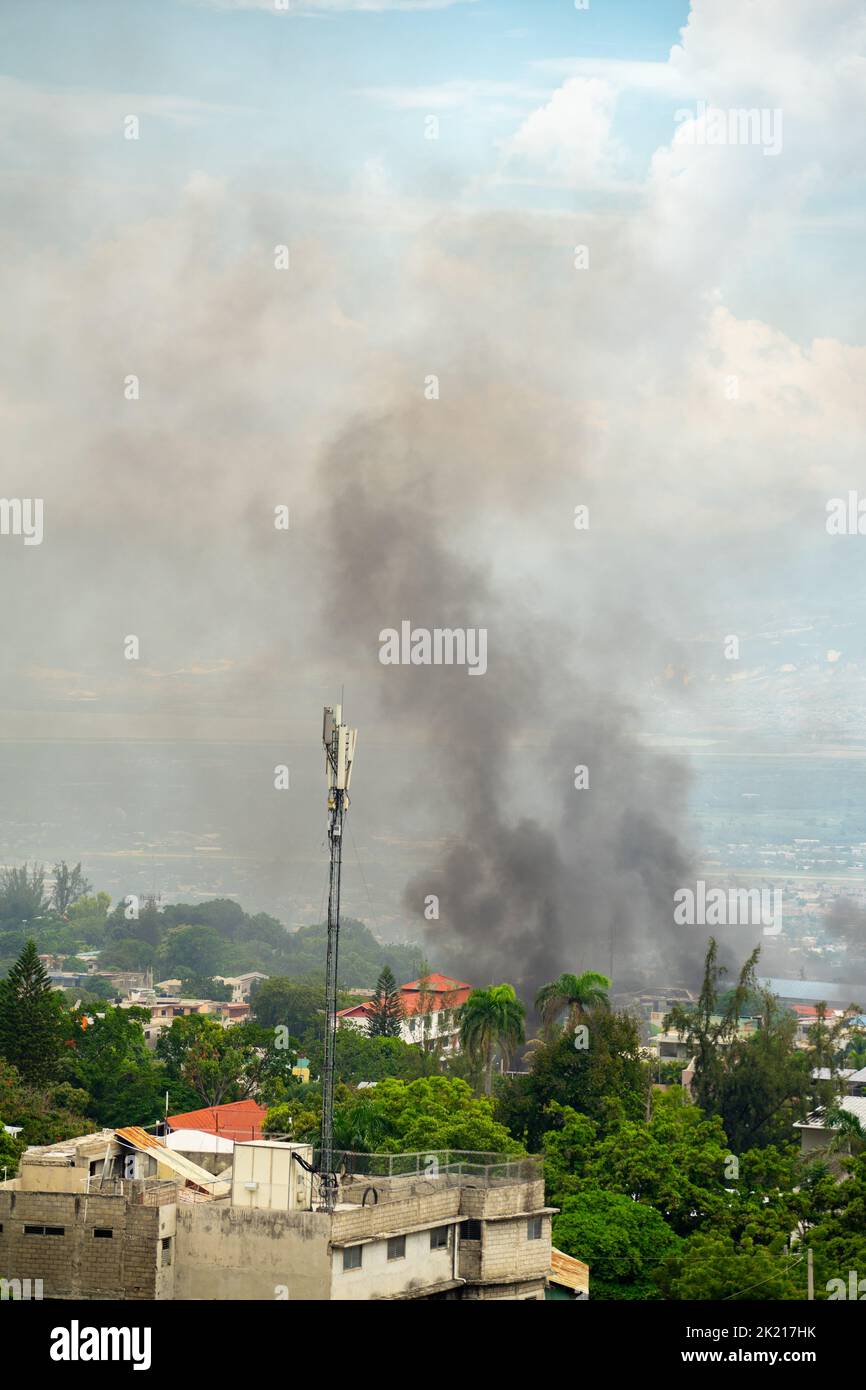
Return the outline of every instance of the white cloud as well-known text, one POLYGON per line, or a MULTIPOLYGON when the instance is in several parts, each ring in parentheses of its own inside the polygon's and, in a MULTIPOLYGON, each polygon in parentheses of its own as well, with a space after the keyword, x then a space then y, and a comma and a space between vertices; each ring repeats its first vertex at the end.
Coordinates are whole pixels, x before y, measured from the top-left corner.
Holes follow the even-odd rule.
POLYGON ((547 103, 530 114, 503 147, 506 171, 540 176, 572 184, 593 183, 610 172, 617 156, 610 132, 616 97, 615 88, 597 78, 570 78, 553 95, 547 103))

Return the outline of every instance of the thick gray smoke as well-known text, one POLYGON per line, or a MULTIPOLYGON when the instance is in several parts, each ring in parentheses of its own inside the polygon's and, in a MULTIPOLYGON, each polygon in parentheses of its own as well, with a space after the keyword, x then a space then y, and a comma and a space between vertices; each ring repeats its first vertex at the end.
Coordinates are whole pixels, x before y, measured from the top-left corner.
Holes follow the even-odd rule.
MULTIPOLYGON (((374 691, 394 740, 408 749, 407 810, 436 801, 437 819, 451 831, 439 854, 407 884, 404 903, 410 922, 425 930, 428 953, 435 965, 479 984, 509 980, 528 994, 564 970, 612 972, 616 989, 634 987, 642 978, 693 979, 702 950, 673 925, 673 891, 690 878, 689 859, 680 842, 688 778, 682 761, 652 753, 640 744, 636 715, 618 698, 651 635, 639 612, 618 615, 615 645, 609 637, 613 606, 586 589, 577 620, 558 621, 538 603, 538 590, 550 577, 550 557, 539 551, 539 572, 510 583, 484 555, 491 513, 508 512, 507 476, 513 464, 506 437, 494 430, 501 468, 473 457, 477 424, 470 406, 447 407, 441 400, 428 408, 397 410, 378 420, 356 422, 334 442, 322 471, 336 500, 323 523, 335 581, 327 591, 326 626, 354 657, 354 682, 374 691), (471 676, 465 666, 380 664, 379 633, 409 619, 416 628, 486 628, 488 671, 471 676), (447 447, 451 477, 465 470, 466 486, 441 490, 437 460, 447 447), (577 766, 588 768, 589 788, 574 788, 577 766), (438 898, 438 918, 425 921, 425 904, 438 898), (474 531, 481 543, 465 544, 474 531)), ((365 782, 376 776, 371 758, 360 755, 365 782)))

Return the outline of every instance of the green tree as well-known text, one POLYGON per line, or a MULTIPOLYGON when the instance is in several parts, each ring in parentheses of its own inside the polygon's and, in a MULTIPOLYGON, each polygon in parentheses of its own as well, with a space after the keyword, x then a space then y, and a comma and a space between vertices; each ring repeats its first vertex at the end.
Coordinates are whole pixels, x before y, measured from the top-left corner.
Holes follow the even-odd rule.
POLYGON ((832 1200, 818 1219, 805 1233, 802 1244, 812 1247, 814 1254, 815 1291, 818 1298, 839 1297, 838 1284, 834 1287, 832 1281, 842 1280, 847 1287, 850 1271, 856 1270, 859 1278, 866 1278, 866 1151, 844 1161, 848 1176, 841 1183, 832 1182, 832 1200))
POLYGON ((84 1092, 73 1087, 67 1083, 28 1085, 23 1082, 16 1068, 0 1059, 0 1123, 23 1129, 19 1139, 21 1147, 54 1143, 87 1133, 93 1126, 84 1113, 89 1097, 84 1092))
POLYGON ((474 1097, 470 1086, 463 1080, 441 1076, 431 1076, 408 1082, 385 1078, 370 1094, 369 1102, 383 1151, 395 1153, 450 1149, 503 1153, 521 1153, 521 1147, 495 1119, 490 1101, 474 1097))
POLYGON ((241 1081, 244 1059, 238 1038, 229 1036, 234 1030, 224 1029, 219 1022, 205 1015, 191 1015, 174 1019, 170 1028, 163 1031, 156 1044, 156 1056, 165 1062, 170 1075, 187 1086, 205 1107, 246 1098, 241 1081))
POLYGON ((72 903, 88 893, 92 886, 83 873, 80 862, 71 868, 65 861, 59 861, 53 868, 54 884, 51 896, 51 904, 60 917, 64 917, 72 903))
POLYGON ((729 1235, 712 1231, 694 1233, 676 1252, 667 1258, 658 1273, 659 1286, 666 1297, 679 1300, 748 1301, 762 1302, 799 1300, 805 1297, 805 1262, 802 1254, 792 1256, 785 1250, 785 1237, 781 1234, 771 1247, 757 1244, 747 1235, 737 1244, 729 1235))
MULTIPOLYGON (((263 1132, 274 1134, 289 1134, 294 1142, 310 1143, 318 1147, 321 1136, 321 1092, 315 1091, 313 1095, 301 1094, 287 1099, 268 1109, 263 1125, 263 1132)), ((352 1145, 338 1144, 337 1147, 352 1148, 352 1145)), ((302 1088, 304 1092, 314 1091, 310 1088, 302 1088)))
POLYGON ((821 1053, 795 1049, 796 1017, 778 1006, 778 1000, 768 991, 759 990, 755 971, 761 948, 756 948, 742 967, 736 987, 726 993, 727 1005, 720 1013, 720 979, 727 972, 717 963, 717 943, 710 939, 701 991, 695 1009, 676 1004, 665 1020, 665 1026, 674 1028, 685 1038, 695 1058, 695 1074, 692 1089, 698 1105, 707 1113, 719 1115, 734 1152, 742 1152, 757 1145, 782 1142, 790 1137, 792 1123, 822 1099, 822 1087, 832 1089, 832 1083, 813 1082, 812 1075, 821 1053), (763 1007, 758 1027, 750 1034, 742 1035, 740 1021, 744 1002, 759 995, 763 1007))
POLYGON ((101 942, 105 936, 106 926, 111 900, 109 893, 101 891, 95 894, 85 894, 71 903, 66 914, 70 925, 75 928, 80 941, 89 945, 95 945, 101 942))
POLYGON ((856 1070, 866 1068, 866 1032, 858 1029, 852 1033, 845 1047, 843 1066, 856 1070))
POLYGON ((154 947, 158 946, 166 930, 165 919, 153 897, 146 900, 136 915, 128 916, 133 907, 127 905, 125 897, 122 897, 108 916, 106 921, 105 934, 108 941, 133 938, 145 942, 154 947))
POLYGON ((627 1193, 633 1199, 656 1207, 677 1234, 686 1234, 705 1223, 719 1220, 726 1207, 725 1172, 730 1150, 718 1117, 705 1117, 698 1107, 686 1103, 681 1092, 657 1094, 650 1122, 624 1119, 597 1143, 587 1170, 589 1179, 600 1187, 627 1193))
POLYGON ((619 1100, 626 1118, 637 1119, 645 1115, 648 1086, 647 1068, 641 1057, 641 1043, 637 1023, 629 1014, 600 1010, 592 1015, 586 1038, 563 1029, 533 1051, 527 1075, 500 1078, 496 1086, 495 1103, 497 1117, 534 1152, 539 1150, 544 1132, 550 1129, 548 1108, 552 1102, 575 1109, 604 1125, 608 1120, 611 1100, 619 1100))
POLYGON ((0 921, 31 924, 47 912, 49 904, 45 894, 45 875, 43 866, 34 864, 31 870, 26 862, 21 866, 4 869, 0 875, 0 921))
POLYGON ((485 1095, 491 1095, 493 1063, 497 1050, 504 1062, 524 1040, 524 1026, 525 1010, 510 983, 481 989, 473 989, 460 1012, 460 1045, 482 1069, 485 1095))
POLYGON ((566 1026, 572 1030, 590 1013, 601 1008, 609 1008, 608 992, 611 986, 610 978, 596 972, 588 971, 581 974, 562 973, 557 980, 542 987, 536 995, 535 1006, 541 1017, 545 1028, 549 1029, 560 1016, 566 1014, 566 1026))
MULTIPOLYGON (((18 1136, 8 1133, 0 1126, 0 1181, 14 1178, 17 1173, 19 1160, 27 1145, 25 1140, 18 1136)), ((5 1123, 2 1119, 0 1114, 0 1122, 5 1123)))
POLYGON ((566 1198, 558 1215, 553 1217, 552 1238, 555 1247, 589 1265, 593 1298, 615 1300, 652 1300, 660 1297, 655 1277, 663 1261, 679 1248, 681 1241, 655 1209, 635 1201, 625 1194, 590 1188, 577 1197, 566 1198))
POLYGON ((156 950, 148 943, 132 937, 111 942, 100 955, 99 962, 100 968, 107 970, 136 971, 146 969, 154 964, 156 950))
POLYGON ((369 1032, 372 1037, 399 1038, 403 1014, 403 1008, 399 988, 390 967, 385 965, 380 973, 368 1012, 369 1032))
POLYGON ((178 976, 191 973, 209 976, 222 972, 224 950, 221 936, 213 927, 201 925, 180 925, 169 929, 157 952, 157 960, 161 970, 166 971, 166 977, 178 976))
POLYGON ((267 1100, 281 1086, 292 1085, 292 1066, 296 1058, 295 1050, 280 1046, 274 1032, 249 1021, 225 1028, 216 1020, 206 1015, 192 1015, 174 1019, 170 1028, 163 1031, 156 1045, 156 1056, 165 1063, 168 1075, 174 1080, 183 1083, 205 1107, 261 1095, 267 1100))
MULTIPOLYGON (((434 1054, 416 1045, 409 1044, 397 1037, 369 1037, 355 1029, 347 1027, 338 1029, 335 1052, 335 1067, 337 1079, 348 1084, 356 1084, 362 1081, 379 1081, 388 1077, 408 1081, 439 1072, 439 1064, 434 1054)), ((320 1071, 323 1063, 322 1044, 317 1041, 309 1050, 309 1058, 314 1070, 320 1071)))
POLYGON ((324 989, 321 984, 312 984, 295 981, 283 976, 273 976, 261 982, 252 1000, 252 1011, 257 1022, 266 1027, 284 1026, 292 1036, 301 1037, 312 1028, 322 1031, 325 1014, 325 1000, 324 989))
POLYGON ((143 1024, 150 1018, 147 1010, 136 1008, 127 1009, 105 1005, 92 1017, 83 1009, 74 1012, 72 1033, 65 1061, 64 1076, 88 1095, 86 1114, 103 1128, 127 1124, 148 1125, 159 1119, 163 1111, 164 1074, 144 1040, 143 1024))
POLYGON ((15 1066, 24 1080, 32 1084, 46 1082, 57 1074, 63 1035, 63 1003, 53 990, 45 970, 38 957, 35 942, 30 939, 6 978, 0 982, 0 1055, 15 1066))

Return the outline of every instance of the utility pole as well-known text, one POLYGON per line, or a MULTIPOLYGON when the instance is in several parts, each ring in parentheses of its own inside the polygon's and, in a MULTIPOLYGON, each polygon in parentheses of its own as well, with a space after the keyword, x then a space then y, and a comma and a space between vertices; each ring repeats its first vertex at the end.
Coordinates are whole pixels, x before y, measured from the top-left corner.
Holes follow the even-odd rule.
POLYGON ((813 1250, 811 1246, 807 1248, 807 1301, 814 1301, 814 1281, 813 1258, 813 1250))
POLYGON ((343 823, 349 804, 348 791, 358 732, 342 724, 342 705, 324 708, 323 737, 328 785, 328 831, 330 851, 326 972, 326 1022, 323 1071, 322 1137, 319 1168, 320 1184, 320 1209, 332 1212, 336 1201, 337 1182, 334 1170, 333 1123, 337 1018, 337 986, 343 823))

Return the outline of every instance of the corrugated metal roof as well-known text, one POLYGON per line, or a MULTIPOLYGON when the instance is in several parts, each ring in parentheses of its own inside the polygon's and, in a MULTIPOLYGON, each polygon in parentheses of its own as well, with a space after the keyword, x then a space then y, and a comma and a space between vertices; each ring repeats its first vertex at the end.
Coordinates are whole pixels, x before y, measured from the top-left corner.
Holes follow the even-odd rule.
POLYGON ((577 1292, 588 1293, 589 1287, 589 1269, 588 1265, 552 1247, 551 1252, 551 1267, 549 1277, 551 1282, 577 1292))
POLYGON ((140 1151, 151 1154, 156 1160, 159 1166, 167 1169, 201 1191, 213 1196, 225 1195, 230 1189, 230 1184, 218 1181, 206 1170, 195 1164, 183 1154, 169 1150, 162 1141, 139 1127, 131 1126, 114 1131, 117 1138, 140 1151))
MULTIPOLYGON (((862 1125, 866 1125, 866 1097, 857 1097, 845 1096, 839 1103, 841 1109, 856 1116, 862 1125)), ((824 1129, 831 1133, 831 1127, 827 1125, 826 1120, 827 1110, 823 1106, 809 1114, 805 1120, 795 1122, 794 1128, 824 1129)))

